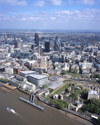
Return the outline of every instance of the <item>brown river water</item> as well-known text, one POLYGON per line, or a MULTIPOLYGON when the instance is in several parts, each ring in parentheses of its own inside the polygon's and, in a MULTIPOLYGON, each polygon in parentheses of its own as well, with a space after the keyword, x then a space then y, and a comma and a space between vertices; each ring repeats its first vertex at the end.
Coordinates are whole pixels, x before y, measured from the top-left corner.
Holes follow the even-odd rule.
POLYGON ((83 124, 73 120, 73 119, 70 118, 66 116, 60 112, 55 109, 52 108, 44 104, 36 99, 35 98, 35 103, 45 108, 46 110, 47 111, 43 112, 40 110, 34 107, 33 107, 26 103, 21 101, 17 98, 20 97, 20 96, 26 99, 30 98, 25 94, 17 90, 15 90, 9 93, 8 94, 3 92, 0 89, 0 125, 83 125, 83 124), (14 114, 10 112, 7 111, 7 107, 8 107, 15 110, 16 112, 16 114, 14 114))

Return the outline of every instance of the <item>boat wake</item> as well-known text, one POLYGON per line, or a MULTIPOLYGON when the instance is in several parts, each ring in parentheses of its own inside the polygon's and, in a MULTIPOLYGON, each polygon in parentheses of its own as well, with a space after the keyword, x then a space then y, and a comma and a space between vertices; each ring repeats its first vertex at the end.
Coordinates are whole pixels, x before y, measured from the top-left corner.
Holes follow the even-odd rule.
POLYGON ((15 114, 16 114, 15 110, 10 108, 7 108, 7 111, 12 113, 15 114))
POLYGON ((21 117, 14 109, 8 108, 7 107, 7 111, 12 113, 20 117, 21 117))
POLYGON ((18 116, 22 119, 27 123, 29 124, 29 122, 24 118, 16 112, 15 111, 14 109, 8 108, 7 107, 7 111, 14 114, 18 116))

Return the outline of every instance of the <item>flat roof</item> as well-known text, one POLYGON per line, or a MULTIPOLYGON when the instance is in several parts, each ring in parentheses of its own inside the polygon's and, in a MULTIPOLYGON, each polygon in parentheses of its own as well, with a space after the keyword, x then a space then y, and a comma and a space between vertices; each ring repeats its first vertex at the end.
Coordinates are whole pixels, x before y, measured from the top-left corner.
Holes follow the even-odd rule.
POLYGON ((21 71, 19 72, 27 75, 28 74, 37 73, 34 71, 21 71))
POLYGON ((24 83, 32 86, 36 86, 36 85, 27 81, 28 82, 22 82, 24 83))
POLYGON ((94 90, 89 90, 89 94, 96 95, 98 95, 98 92, 94 90))
POLYGON ((63 84, 63 82, 61 81, 57 81, 53 82, 50 86, 47 87, 53 89, 54 90, 63 84))
POLYGON ((37 60, 29 60, 26 62, 33 63, 37 62, 37 60))
POLYGON ((0 70, 2 68, 5 68, 5 66, 0 66, 0 70))
POLYGON ((34 78, 39 79, 47 78, 47 76, 39 74, 30 74, 29 76, 34 78))

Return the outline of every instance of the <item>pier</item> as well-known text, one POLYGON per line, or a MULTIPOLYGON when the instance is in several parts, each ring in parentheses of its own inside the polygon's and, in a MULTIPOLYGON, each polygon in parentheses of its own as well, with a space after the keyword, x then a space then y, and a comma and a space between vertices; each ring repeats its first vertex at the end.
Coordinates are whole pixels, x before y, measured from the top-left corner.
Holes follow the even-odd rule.
POLYGON ((35 95, 33 94, 31 94, 29 98, 29 100, 27 100, 21 97, 19 97, 20 101, 21 99, 22 101, 27 103, 41 110, 41 111, 45 111, 46 110, 42 107, 34 103, 34 101, 35 95))

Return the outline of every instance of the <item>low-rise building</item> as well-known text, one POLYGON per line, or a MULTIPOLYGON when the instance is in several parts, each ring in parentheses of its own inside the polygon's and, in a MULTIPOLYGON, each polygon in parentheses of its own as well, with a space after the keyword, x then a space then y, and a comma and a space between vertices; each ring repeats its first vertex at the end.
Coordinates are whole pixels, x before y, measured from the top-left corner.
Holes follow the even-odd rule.
POLYGON ((34 71, 20 71, 20 74, 19 75, 23 77, 26 77, 31 74, 38 74, 34 71))
POLYGON ((36 90, 36 86, 33 84, 29 82, 23 82, 21 86, 22 89, 30 92, 34 92, 36 90))
POLYGON ((49 94, 49 90, 48 90, 43 94, 46 96, 50 95, 49 94))
POLYGON ((89 90, 88 93, 88 99, 93 99, 91 98, 99 99, 99 88, 98 91, 94 90, 89 90))

